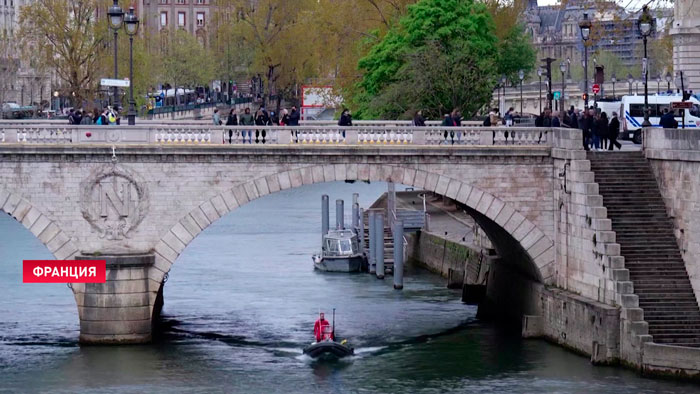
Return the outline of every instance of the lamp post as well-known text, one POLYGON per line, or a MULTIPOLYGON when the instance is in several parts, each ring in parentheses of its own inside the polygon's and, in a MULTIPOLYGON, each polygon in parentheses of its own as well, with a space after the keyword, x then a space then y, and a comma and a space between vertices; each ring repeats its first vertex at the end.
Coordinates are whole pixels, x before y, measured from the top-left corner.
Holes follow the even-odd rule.
POLYGON ((129 37, 129 52, 130 50, 129 59, 130 63, 129 64, 130 69, 129 74, 129 108, 127 116, 128 118, 128 125, 135 125, 136 112, 135 103, 133 95, 133 87, 134 83, 133 74, 133 39, 138 31, 140 21, 134 13, 134 8, 130 6, 128 14, 125 14, 124 21, 126 32, 129 37))
POLYGON ((662 79, 660 74, 658 74, 656 78, 657 86, 657 95, 660 94, 660 83, 662 79))
POLYGON ((588 106, 588 80, 587 65, 588 55, 587 46, 587 42, 590 38, 591 22, 588 18, 588 14, 584 12, 583 19, 579 23, 581 34, 583 40, 584 52, 584 91, 585 95, 584 106, 587 110, 588 106))
POLYGON ((669 92, 671 91, 670 84, 673 78, 673 77, 670 72, 667 72, 665 76, 665 79, 667 83, 667 92, 669 92))
MULTIPOLYGON (((506 98, 506 87, 507 79, 505 75, 502 75, 500 79, 501 85, 501 86, 503 89, 503 98, 505 104, 506 98)), ((501 110, 500 105, 500 101, 499 104, 499 110, 501 110)))
POLYGON ((567 80, 570 80, 571 78, 571 72, 570 74, 571 66, 571 59, 567 57, 566 61, 567 63, 567 80))
POLYGON ((651 125, 649 118, 648 95, 648 77, 647 38, 651 33, 654 20, 650 14, 646 4, 643 8, 642 14, 638 20, 638 25, 639 31, 643 38, 644 52, 643 66, 642 68, 644 79, 644 121, 642 124, 643 127, 650 127, 651 125))
POLYGON ((538 67, 537 72, 539 79, 539 97, 538 112, 542 113, 542 107, 541 109, 542 103, 542 96, 541 98, 542 92, 542 85, 541 87, 542 77, 543 71, 541 67, 538 67))
POLYGON ((562 112, 565 110, 564 105, 564 101, 565 81, 565 73, 567 69, 567 64, 563 60, 560 64, 560 69, 562 77, 562 88, 560 96, 560 103, 559 105, 562 112))
POLYGON ((617 79, 615 73, 613 73, 611 77, 612 86, 613 92, 613 99, 614 101, 616 97, 615 92, 615 85, 617 81, 617 79))
MULTIPOLYGON (((114 0, 113 5, 109 8, 107 13, 109 20, 109 24, 113 31, 114 37, 114 78, 118 80, 118 65, 117 61, 118 51, 118 31, 121 27, 124 19, 124 13, 118 3, 118 0, 114 0)), ((118 93, 118 89, 115 85, 113 88, 113 104, 116 103, 118 93)))
POLYGON ((523 111, 523 86, 524 72, 521 68, 518 72, 518 76, 520 81, 520 113, 522 117, 523 111))
POLYGON ((631 73, 629 73, 627 78, 629 86, 629 94, 631 97, 632 93, 632 85, 634 81, 634 78, 631 73))

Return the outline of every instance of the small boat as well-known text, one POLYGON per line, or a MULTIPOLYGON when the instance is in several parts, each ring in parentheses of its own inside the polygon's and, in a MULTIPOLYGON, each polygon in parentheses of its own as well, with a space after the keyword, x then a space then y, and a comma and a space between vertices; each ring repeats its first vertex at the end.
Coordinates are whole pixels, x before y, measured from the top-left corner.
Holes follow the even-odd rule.
POLYGON ((330 230, 323 238, 321 253, 312 256, 315 268, 322 271, 335 272, 359 272, 362 266, 363 256, 360 251, 358 238, 353 230, 346 229, 344 230, 330 230))
POLYGON ((335 309, 333 309, 333 316, 332 325, 321 325, 320 341, 315 342, 303 349, 303 353, 315 359, 334 359, 346 357, 354 354, 354 349, 346 345, 347 341, 346 339, 341 342, 335 342, 335 309))
POLYGON ((332 340, 326 340, 319 342, 315 342, 303 349, 303 353, 315 359, 322 358, 340 358, 352 355, 354 354, 354 349, 343 344, 332 340))

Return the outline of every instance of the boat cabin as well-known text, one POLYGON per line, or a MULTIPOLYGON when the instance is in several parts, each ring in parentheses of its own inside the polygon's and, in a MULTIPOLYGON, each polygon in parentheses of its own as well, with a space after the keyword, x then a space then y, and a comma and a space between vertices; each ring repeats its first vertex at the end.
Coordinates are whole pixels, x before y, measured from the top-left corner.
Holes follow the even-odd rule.
POLYGON ((360 254, 357 236, 352 230, 331 230, 324 236, 323 251, 324 256, 332 257, 333 256, 350 256, 360 254))

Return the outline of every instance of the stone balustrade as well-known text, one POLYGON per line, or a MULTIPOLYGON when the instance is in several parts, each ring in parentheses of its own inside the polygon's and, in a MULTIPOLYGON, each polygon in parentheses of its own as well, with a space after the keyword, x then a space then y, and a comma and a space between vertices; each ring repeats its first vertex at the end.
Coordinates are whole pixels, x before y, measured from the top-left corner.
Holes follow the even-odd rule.
POLYGON ((552 129, 546 128, 511 127, 448 127, 434 126, 424 127, 402 126, 356 126, 350 127, 328 126, 234 126, 230 127, 179 125, 102 126, 46 125, 35 124, 27 125, 0 125, 0 144, 111 144, 164 145, 173 144, 196 145, 246 144, 257 145, 451 145, 471 146, 505 145, 535 146, 539 145, 552 146, 552 129))

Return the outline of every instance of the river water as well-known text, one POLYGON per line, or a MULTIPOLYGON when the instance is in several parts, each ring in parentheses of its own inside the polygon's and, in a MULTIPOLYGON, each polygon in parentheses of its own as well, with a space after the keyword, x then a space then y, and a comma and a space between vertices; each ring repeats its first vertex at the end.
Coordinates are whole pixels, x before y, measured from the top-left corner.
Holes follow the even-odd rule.
POLYGON ((191 243, 172 268, 165 288, 164 335, 152 345, 109 347, 80 347, 77 343, 79 324, 73 295, 65 285, 21 284, 21 259, 51 259, 51 255, 27 230, 4 214, 0 219, 0 392, 119 393, 389 393, 493 392, 498 393, 584 392, 611 393, 696 392, 700 388, 684 383, 645 379, 623 368, 591 366, 587 359, 539 340, 524 340, 476 319, 476 308, 459 302, 459 292, 445 289, 444 280, 417 268, 408 268, 403 292, 392 289, 390 276, 382 282, 366 274, 324 274, 313 271, 310 255, 320 246, 320 196, 326 192, 333 200, 343 197, 350 208, 352 192, 360 192, 361 205, 366 207, 386 189, 384 184, 336 183, 308 186, 271 195, 248 204, 216 222, 191 243), (358 355, 335 363, 317 363, 302 355, 302 348, 312 340, 312 325, 320 308, 329 314, 336 307, 337 337, 349 339, 358 355))

